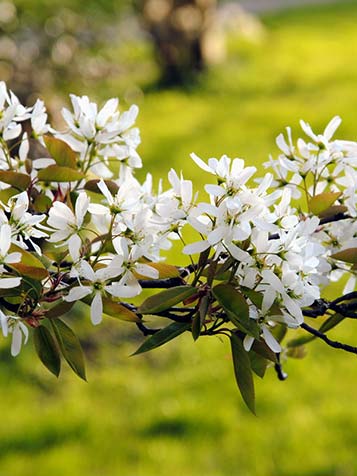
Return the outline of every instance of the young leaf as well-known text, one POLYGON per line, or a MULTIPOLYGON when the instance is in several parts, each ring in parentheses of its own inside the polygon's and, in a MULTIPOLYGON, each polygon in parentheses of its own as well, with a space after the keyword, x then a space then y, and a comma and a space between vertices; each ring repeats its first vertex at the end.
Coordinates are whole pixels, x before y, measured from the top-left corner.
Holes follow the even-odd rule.
POLYGON ((319 329, 320 332, 325 333, 333 328, 338 325, 341 321, 345 319, 346 318, 342 315, 337 313, 328 318, 327 320, 323 322, 319 329))
POLYGON ((357 264, 357 248, 349 248, 336 253, 332 255, 331 254, 331 258, 346 262, 348 263, 357 264))
POLYGON ((336 200, 341 196, 341 192, 325 192, 320 194, 316 195, 309 200, 308 205, 310 212, 315 215, 319 215, 331 207, 336 200))
POLYGON ((319 217, 322 219, 324 219, 332 217, 339 214, 345 213, 348 209, 346 206, 342 205, 332 205, 332 206, 322 212, 319 213, 319 217))
POLYGON ((178 286, 165 290, 146 299, 139 308, 138 311, 142 314, 153 314, 161 312, 181 302, 189 297, 193 295, 197 292, 197 288, 187 285, 178 286))
POLYGON ((301 346, 314 340, 315 338, 315 336, 311 335, 305 335, 298 337, 290 340, 290 341, 287 342, 287 347, 290 348, 295 348, 301 346))
MULTIPOLYGON (((91 179, 93 180, 88 180, 84 186, 84 189, 95 193, 99 193, 102 194, 101 190, 99 189, 97 185, 100 181, 99 179, 91 179)), ((119 189, 119 186, 114 182, 110 180, 106 180, 104 181, 108 189, 111 193, 111 194, 115 196, 119 189)))
POLYGON ((131 355, 137 355, 154 349, 163 345, 191 328, 191 323, 172 322, 173 323, 162 329, 151 336, 131 355))
MULTIPOLYGON (((148 262, 147 264, 158 271, 159 273, 159 278, 162 279, 166 279, 179 277, 180 275, 179 269, 175 266, 164 263, 158 263, 148 262)), ((149 279, 151 278, 143 277, 143 279, 149 279)))
POLYGON ((102 298, 103 306, 103 312, 108 315, 115 318, 126 321, 133 322, 140 322, 139 317, 132 311, 127 308, 121 304, 113 301, 110 298, 104 297, 102 298))
POLYGON ((48 277, 48 272, 46 268, 40 260, 36 258, 33 254, 23 249, 16 245, 12 244, 11 243, 10 252, 19 252, 21 255, 21 261, 18 263, 12 263, 11 267, 17 270, 21 274, 37 280, 41 280, 48 277))
POLYGON ((74 169, 67 167, 56 165, 52 165, 40 170, 38 173, 38 180, 48 182, 67 182, 76 181, 80 180, 84 178, 84 174, 74 169))
POLYGON ((48 329, 42 325, 34 329, 34 333, 33 335, 35 348, 38 355, 41 361, 49 371, 57 377, 59 376, 61 367, 61 362, 60 357, 56 343, 52 335, 48 329))
POLYGON ((230 338, 232 354, 235 375, 237 384, 243 399, 247 406, 254 415, 255 413, 255 397, 254 384, 252 372, 250 359, 247 352, 244 349, 242 341, 236 334, 232 334, 230 338))
POLYGON ((48 321, 50 322, 59 346, 63 356, 74 372, 81 378, 86 381, 86 377, 84 359, 82 348, 79 340, 72 330, 69 326, 59 319, 55 319, 48 321))
POLYGON ((76 168, 76 155, 74 151, 64 142, 54 137, 50 136, 45 136, 44 138, 48 151, 53 159, 56 161, 57 165, 67 167, 74 169, 76 168))
POLYGON ((27 189, 31 181, 31 177, 29 175, 21 173, 11 171, 7 171, 1 170, 0 173, 0 181, 8 184, 14 187, 19 191, 23 191, 27 189))

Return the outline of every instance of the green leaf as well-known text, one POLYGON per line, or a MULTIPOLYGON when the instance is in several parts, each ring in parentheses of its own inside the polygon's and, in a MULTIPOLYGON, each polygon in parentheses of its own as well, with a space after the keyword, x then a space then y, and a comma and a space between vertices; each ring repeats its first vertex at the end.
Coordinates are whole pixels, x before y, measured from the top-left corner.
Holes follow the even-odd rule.
POLYGON ((357 248, 349 248, 336 253, 330 256, 334 259, 346 262, 348 263, 357 264, 357 248))
POLYGON ((311 335, 302 335, 302 336, 292 339, 286 343, 288 348, 293 348, 301 346, 314 340, 315 338, 315 336, 311 335))
POLYGON ((33 206, 35 211, 39 213, 45 213, 51 208, 52 204, 52 200, 44 194, 40 193, 41 194, 37 195, 34 201, 33 206))
POLYGON ((38 180, 48 182, 65 182, 78 181, 84 178, 84 174, 74 169, 67 167, 56 165, 52 165, 40 170, 38 173, 38 180))
POLYGON ((69 302, 65 301, 61 301, 60 303, 55 305, 46 312, 46 317, 52 319, 57 318, 65 314, 71 310, 75 303, 75 301, 69 302))
MULTIPOLYGON (((84 186, 84 189, 95 193, 99 193, 102 194, 102 193, 98 186, 96 185, 101 181, 98 179, 90 179, 92 180, 88 180, 84 186)), ((119 189, 119 186, 114 182, 110 180, 104 180, 105 183, 108 189, 112 195, 116 195, 119 189)))
POLYGON ((1 170, 0 173, 0 181, 8 184, 14 187, 19 191, 23 191, 27 189, 30 184, 31 180, 31 178, 29 175, 21 173, 11 171, 7 171, 1 170))
POLYGON ((11 197, 18 194, 19 192, 20 191, 12 187, 10 187, 3 190, 0 190, 0 201, 6 204, 11 197))
POLYGON ((320 194, 316 195, 310 199, 308 203, 309 211, 315 215, 319 215, 331 207, 336 200, 341 196, 342 192, 325 192, 320 194))
POLYGON ((225 311, 231 313, 236 316, 238 320, 247 321, 249 320, 249 307, 243 295, 231 284, 222 283, 215 286, 212 290, 214 296, 220 304, 221 304, 225 311))
POLYGON ((195 294, 198 290, 196 288, 188 285, 184 285, 182 286, 178 286, 165 290, 146 299, 139 308, 138 311, 142 314, 153 314, 161 312, 179 303, 195 294))
POLYGON ((126 321, 133 322, 140 322, 139 317, 132 311, 127 308, 121 304, 113 301, 110 298, 102 296, 103 306, 103 312, 108 315, 115 318, 126 321))
POLYGON ((56 161, 57 165, 74 169, 76 169, 76 155, 74 151, 64 142, 54 137, 50 136, 45 136, 44 138, 47 149, 51 157, 56 161))
POLYGON ((41 361, 49 371, 57 377, 59 376, 61 367, 61 362, 60 357, 56 343, 52 335, 48 329, 45 326, 41 325, 33 330, 34 343, 36 351, 41 361))
POLYGON ((259 340, 255 340, 252 346, 252 350, 261 356, 269 360, 274 363, 278 362, 277 356, 276 355, 265 342, 266 341, 259 340))
POLYGON ((263 294, 257 291, 247 288, 242 288, 242 291, 246 297, 248 297, 253 304, 259 309, 261 309, 263 300, 263 294))
POLYGON ((50 322, 56 338, 60 349, 64 358, 75 373, 81 378, 86 381, 86 377, 84 359, 83 351, 79 340, 76 335, 68 325, 59 319, 48 320, 50 322))
POLYGON ((301 359, 305 357, 307 352, 306 353, 306 349, 304 345, 300 345, 302 346, 294 347, 290 347, 287 349, 287 353, 286 353, 288 357, 297 359, 301 359))
POLYGON ((330 330, 336 326, 346 318, 343 315, 336 313, 323 322, 319 329, 320 332, 325 333, 330 330))
POLYGON ((212 290, 213 295, 226 312, 228 317, 238 328, 256 338, 259 338, 259 329, 256 322, 249 318, 249 307, 245 298, 232 284, 222 283, 215 286, 212 290))
POLYGON ((267 359, 266 359, 255 352, 251 350, 248 354, 250 359, 251 367, 254 373, 260 377, 261 378, 263 378, 265 374, 267 367, 268 362, 267 359))
POLYGON ((173 323, 157 332, 148 338, 132 355, 137 355, 154 349, 163 345, 191 328, 191 323, 172 322, 173 323))
POLYGON ((244 349, 242 341, 236 334, 232 334, 230 337, 231 346, 233 362, 235 376, 237 384, 243 399, 247 406, 254 415, 255 413, 255 396, 253 376, 252 372, 250 359, 247 352, 244 349))

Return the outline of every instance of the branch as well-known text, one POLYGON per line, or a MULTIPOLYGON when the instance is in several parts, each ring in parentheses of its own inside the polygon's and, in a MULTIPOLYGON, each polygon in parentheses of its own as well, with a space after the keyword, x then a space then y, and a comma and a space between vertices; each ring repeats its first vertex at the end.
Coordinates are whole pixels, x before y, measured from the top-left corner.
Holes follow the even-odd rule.
POLYGON ((176 278, 171 278, 152 280, 139 280, 139 283, 142 288, 157 289, 170 288, 186 284, 182 277, 174 277, 176 278))
POLYGON ((338 298, 330 302, 323 299, 316 300, 308 309, 302 309, 303 316, 315 318, 321 316, 325 314, 327 310, 331 310, 344 316, 345 317, 353 319, 357 319, 357 302, 353 302, 346 304, 339 304, 346 301, 357 299, 357 292, 352 292, 338 298))
POLYGON ((330 346, 334 348, 343 350, 347 352, 352 353, 357 355, 357 347, 356 347, 336 341, 329 339, 326 335, 314 328, 305 323, 301 323, 301 328, 305 329, 308 332, 318 338, 322 340, 330 346))

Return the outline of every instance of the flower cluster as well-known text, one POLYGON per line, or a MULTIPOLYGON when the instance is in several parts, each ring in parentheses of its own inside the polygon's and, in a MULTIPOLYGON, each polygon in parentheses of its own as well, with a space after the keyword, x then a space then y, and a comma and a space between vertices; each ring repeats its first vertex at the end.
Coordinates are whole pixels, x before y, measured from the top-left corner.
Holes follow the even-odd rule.
MULTIPOLYGON (((12 354, 17 355, 31 327, 40 359, 57 376, 60 368, 60 352, 74 370, 84 379, 83 362, 69 352, 77 338, 61 318, 77 300, 89 305, 91 321, 97 326, 106 313, 136 323, 145 334, 157 333, 145 327, 142 315, 155 314, 173 320, 173 324, 143 346, 146 351, 190 329, 193 336, 223 334, 230 336, 234 361, 240 348, 250 355, 261 352, 263 360, 281 353, 286 329, 305 327, 305 316, 328 316, 329 306, 321 297, 323 289, 333 280, 345 279, 346 297, 338 298, 331 309, 340 311, 339 303, 354 296, 356 284, 357 242, 357 143, 331 139, 342 121, 336 116, 321 134, 315 134, 307 123, 300 121, 307 138, 293 142, 290 128, 276 139, 281 154, 266 164, 272 171, 259 178, 255 167, 249 166, 240 158, 210 158, 207 163, 195 154, 191 156, 194 163, 214 179, 205 186, 206 200, 200 202, 191 182, 172 169, 168 173, 169 189, 163 190, 161 181, 155 191, 151 174, 142 184, 134 177, 134 169, 142 165, 136 149, 140 142, 139 131, 133 126, 139 109, 133 105, 128 111, 119 112, 117 99, 110 99, 101 109, 86 97, 71 96, 73 111, 64 108, 62 112, 67 129, 59 132, 49 125, 43 102, 37 101, 33 107, 26 107, 0 82, 0 319, 4 336, 12 334, 12 354), (164 262, 163 253, 171 247, 173 239, 182 242, 181 252, 190 257, 191 265, 184 268, 164 262), (128 301, 140 295, 143 287, 155 290, 139 307, 128 301), (71 346, 63 345, 70 335, 71 346)), ((353 301, 342 308, 355 315, 353 301)))

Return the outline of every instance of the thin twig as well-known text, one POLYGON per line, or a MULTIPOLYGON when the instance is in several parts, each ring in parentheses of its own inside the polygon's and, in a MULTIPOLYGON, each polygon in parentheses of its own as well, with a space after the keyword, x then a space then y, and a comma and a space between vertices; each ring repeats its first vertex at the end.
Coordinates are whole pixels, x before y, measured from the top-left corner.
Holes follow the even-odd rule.
POLYGON ((301 328, 305 329, 308 332, 318 338, 324 341, 325 343, 334 348, 343 350, 350 353, 357 354, 357 347, 356 347, 336 341, 329 339, 326 335, 314 328, 305 323, 301 323, 301 328))

